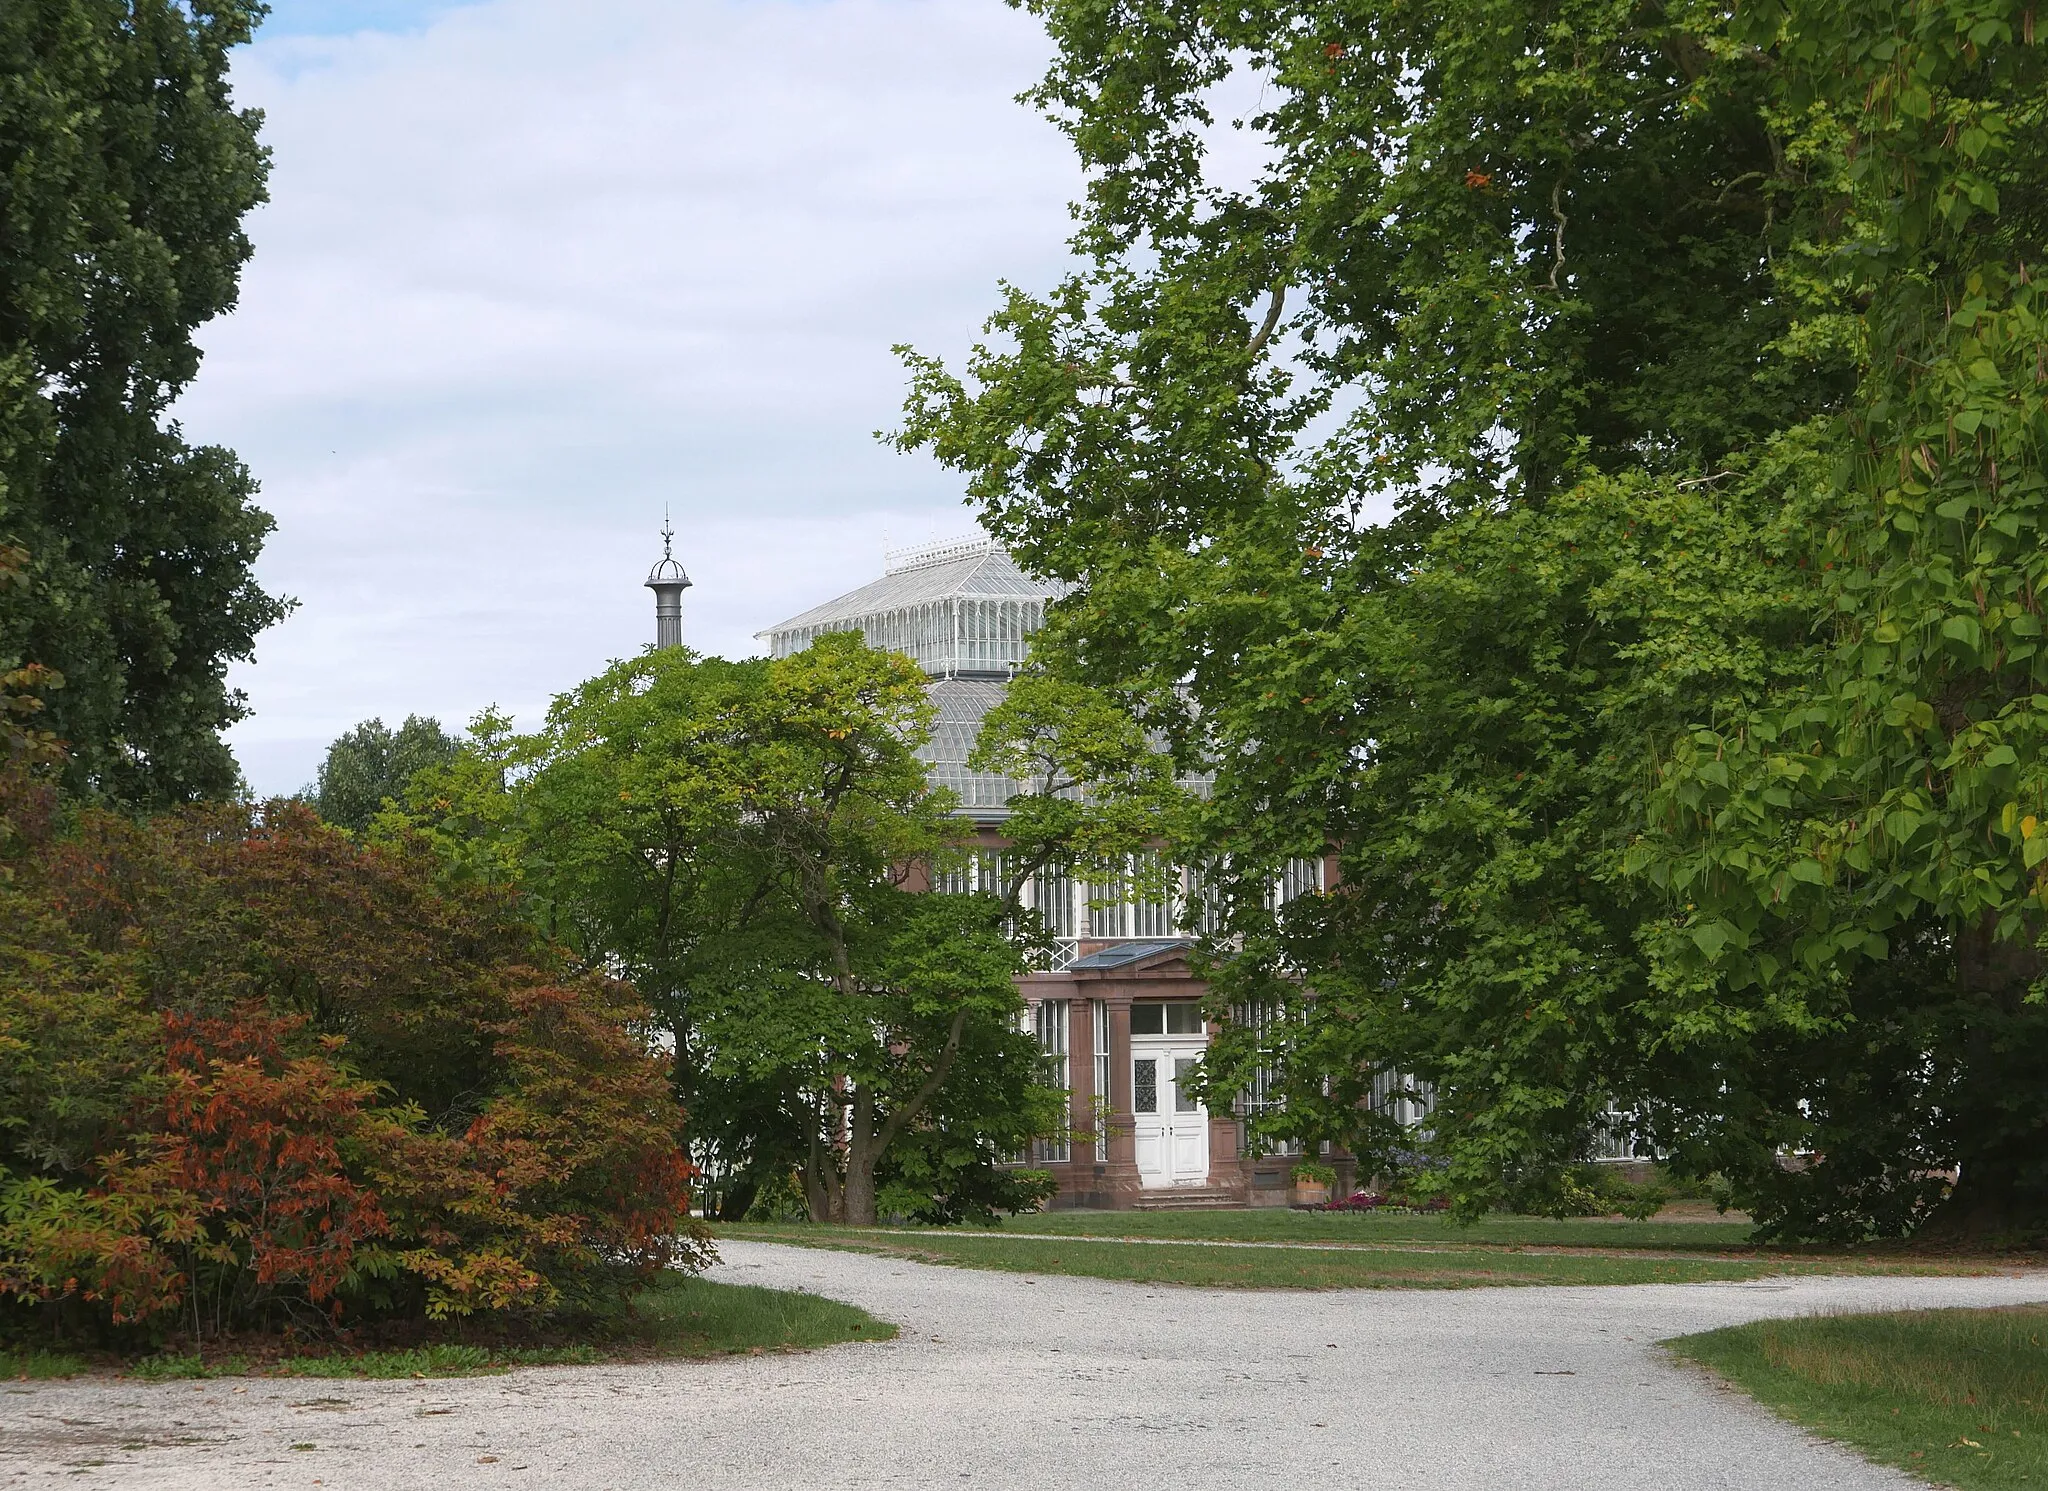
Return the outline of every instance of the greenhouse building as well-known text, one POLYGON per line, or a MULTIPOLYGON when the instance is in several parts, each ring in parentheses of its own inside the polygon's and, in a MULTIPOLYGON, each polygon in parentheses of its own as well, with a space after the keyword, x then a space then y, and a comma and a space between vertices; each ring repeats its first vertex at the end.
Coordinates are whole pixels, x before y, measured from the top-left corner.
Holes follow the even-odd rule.
MULTIPOLYGON (((1069 1091, 1074 1138, 1043 1143, 1030 1159, 1059 1177, 1058 1207, 1113 1207, 1286 1203, 1290 1159, 1283 1155, 1250 1158, 1244 1150, 1242 1114, 1210 1112, 1184 1084, 1210 1038, 1176 908, 1047 872, 1025 889, 1056 941, 1047 965, 1020 980, 1034 1029, 1069 1091)), ((981 723, 1027 658, 1028 640, 1064 587, 1027 575, 1000 545, 978 538, 886 555, 882 578, 759 633, 774 657, 789 656, 827 632, 861 631, 870 644, 908 654, 925 670, 939 720, 921 754, 934 783, 954 790, 977 845, 959 889, 1000 875, 1004 823, 1017 783, 967 767, 981 723)), ((1306 860, 1289 869, 1281 895, 1321 888, 1324 864, 1306 860)))

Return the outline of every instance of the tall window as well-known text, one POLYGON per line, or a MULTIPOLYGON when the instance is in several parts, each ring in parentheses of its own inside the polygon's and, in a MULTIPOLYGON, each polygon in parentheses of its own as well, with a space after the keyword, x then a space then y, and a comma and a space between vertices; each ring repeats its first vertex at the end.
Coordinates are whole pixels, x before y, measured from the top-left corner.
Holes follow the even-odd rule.
POLYGON ((1091 1004, 1091 1023, 1094 1066, 1093 1109, 1095 1159, 1106 1163, 1108 1156, 1108 1117, 1110 1110, 1110 1040, 1108 1006, 1105 1000, 1093 1000, 1091 1004))
POLYGON ((1401 1127, 1415 1132, 1418 1138, 1427 1137, 1426 1122, 1434 1101, 1433 1086, 1396 1072, 1381 1072, 1373 1078, 1367 1106, 1384 1114, 1401 1127))
MULTIPOLYGON (((1228 860, 1204 866, 1190 866, 1183 871, 1181 925, 1203 936, 1214 936, 1226 930, 1230 910, 1231 884, 1228 860)), ((1325 890, 1325 866, 1322 858, 1290 858, 1260 889, 1255 885, 1246 889, 1257 889, 1266 910, 1277 910, 1303 896, 1316 894, 1325 890)))
POLYGON ((1217 883, 1214 869, 1192 866, 1185 869, 1182 876, 1183 926, 1201 936, 1214 936, 1224 929, 1227 910, 1224 893, 1217 883))
POLYGON ((1175 910, 1169 899, 1155 899, 1162 873, 1158 854, 1149 852, 1132 860, 1129 872, 1112 880, 1090 885, 1089 935, 1093 937, 1161 939, 1176 935, 1175 910))
POLYGON ((1272 886, 1270 904, 1276 907, 1285 905, 1301 896, 1323 891, 1323 860, 1318 859, 1293 859, 1287 862, 1272 886))
MULTIPOLYGON (((1069 1052, 1069 1002, 1064 1000, 1045 1000, 1036 1005, 1033 1016, 1036 1036, 1047 1057, 1048 1076, 1062 1092, 1071 1092, 1071 1076, 1069 1052)), ((1071 1159, 1071 1143, 1064 1127, 1058 1136, 1039 1140, 1033 1145, 1033 1159, 1040 1163, 1068 1163, 1071 1159)))
POLYGON ((1660 1157, 1654 1148, 1636 1134, 1637 1115, 1621 1110, 1611 1099, 1593 1130, 1588 1158, 1597 1161, 1619 1161, 1654 1160, 1660 1157))
POLYGON ((1037 914, 1045 931, 1055 944, 1049 956, 1042 957, 1043 966, 1056 970, 1064 968, 1074 959, 1083 924, 1081 911, 1077 909, 1077 885, 1064 865, 1049 864, 1036 871, 1024 887, 1023 903, 1037 914))
POLYGON ((938 876, 937 889, 945 893, 956 894, 980 893, 999 896, 1007 890, 1005 854, 1001 850, 977 848, 966 852, 959 861, 938 876))
MULTIPOLYGON (((1240 1111, 1247 1121, 1242 1141, 1248 1151, 1253 1143, 1249 1121, 1285 1108, 1284 1094, 1276 1090, 1276 1075, 1270 1063, 1263 1060, 1254 1070, 1250 1084, 1240 1096, 1240 1111)), ((1232 1010, 1233 1023, 1254 1029, 1264 1058, 1272 1053, 1272 1027, 1284 1017, 1284 1011, 1278 1004, 1239 1005, 1232 1010)), ((1298 1139, 1263 1140, 1265 1152, 1290 1157, 1302 1152, 1298 1139)))

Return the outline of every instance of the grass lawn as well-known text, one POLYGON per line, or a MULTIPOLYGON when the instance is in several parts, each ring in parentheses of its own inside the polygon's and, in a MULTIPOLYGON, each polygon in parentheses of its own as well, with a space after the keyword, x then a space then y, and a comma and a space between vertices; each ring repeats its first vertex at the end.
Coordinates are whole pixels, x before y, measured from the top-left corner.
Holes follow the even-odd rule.
POLYGON ((481 1375, 534 1365, 586 1364, 619 1359, 699 1358, 813 1348, 847 1342, 893 1339, 897 1328, 853 1306, 801 1292, 723 1283, 671 1274, 642 1292, 625 1327, 601 1340, 518 1347, 447 1343, 384 1351, 254 1355, 232 1351, 204 1356, 160 1354, 129 1362, 36 1350, 0 1351, 0 1376, 25 1380, 66 1377, 94 1369, 111 1369, 145 1381, 251 1375, 321 1378, 401 1378, 481 1375))
POLYGON ((1415 1239, 1394 1230, 1337 1237, 1308 1233, 1286 1237, 1154 1240, 1149 1226, 1164 1217, 1193 1219, 1205 1231, 1258 1213, 1137 1214, 1150 1236, 1125 1225, 1131 1236, 1030 1237, 1041 1217, 1021 1217, 1006 1229, 852 1228, 796 1224, 718 1224, 717 1236, 865 1252, 975 1268, 1174 1284, 1255 1288, 1453 1288, 1517 1285, 1627 1284, 1743 1280, 1782 1273, 1980 1273, 2000 1266, 1996 1261, 1824 1254, 1652 1250, 1619 1223, 1606 1248, 1589 1245, 1584 1225, 1522 1218, 1515 1234, 1542 1242, 1487 1242, 1458 1237, 1436 1217, 1408 1220, 1447 1229, 1415 1239))
POLYGON ((1333 1243, 1402 1243, 1613 1248, 1682 1251, 1743 1249, 1752 1229, 1746 1221, 1636 1222, 1598 1218, 1562 1220, 1503 1215, 1486 1217, 1466 1227, 1441 1214, 1321 1213, 1270 1207, 1239 1210, 1138 1212, 1066 1211, 1017 1216, 1006 1223, 1003 1231, 1088 1236, 1333 1243))
POLYGON ((2048 1485, 2048 1305, 1995 1309, 1934 1310, 1816 1317, 1755 1323, 1666 1342, 1675 1353, 1704 1365, 1786 1418, 1934 1483, 1976 1491, 2048 1485))

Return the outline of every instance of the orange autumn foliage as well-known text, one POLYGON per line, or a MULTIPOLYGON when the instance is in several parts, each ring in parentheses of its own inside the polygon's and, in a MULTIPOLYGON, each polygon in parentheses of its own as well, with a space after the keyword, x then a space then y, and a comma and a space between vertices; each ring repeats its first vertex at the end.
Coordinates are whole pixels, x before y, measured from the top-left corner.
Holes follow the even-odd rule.
POLYGON ((16 857, 0 903, 0 1295, 102 1327, 175 1322, 203 1333, 278 1321, 615 1308, 635 1281, 657 1268, 701 1264, 707 1247, 687 1219, 689 1171, 665 1071, 635 1032, 646 1014, 627 985, 572 969, 493 892, 437 890, 430 858, 414 846, 366 849, 294 806, 192 808, 140 824, 89 812, 64 836, 16 857))

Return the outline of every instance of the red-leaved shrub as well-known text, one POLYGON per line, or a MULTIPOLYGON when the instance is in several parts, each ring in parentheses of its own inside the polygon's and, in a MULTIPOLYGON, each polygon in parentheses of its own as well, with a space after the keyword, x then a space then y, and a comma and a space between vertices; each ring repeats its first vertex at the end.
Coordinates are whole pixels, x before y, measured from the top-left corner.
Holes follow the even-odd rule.
POLYGON ((708 1248, 687 1217, 689 1172, 665 1069, 637 1033, 646 1014, 627 985, 573 968, 527 927, 506 895, 486 888, 438 889, 431 857, 421 846, 363 847, 295 805, 195 807, 141 823, 88 812, 64 836, 16 850, 0 888, 0 1297, 86 1325, 176 1324, 199 1333, 277 1322, 616 1308, 634 1281, 661 1267, 699 1265, 708 1248))

